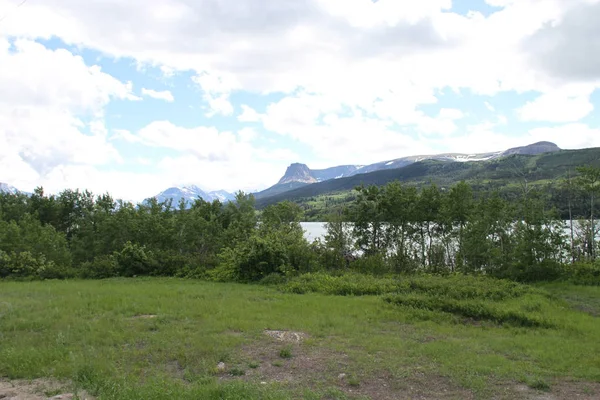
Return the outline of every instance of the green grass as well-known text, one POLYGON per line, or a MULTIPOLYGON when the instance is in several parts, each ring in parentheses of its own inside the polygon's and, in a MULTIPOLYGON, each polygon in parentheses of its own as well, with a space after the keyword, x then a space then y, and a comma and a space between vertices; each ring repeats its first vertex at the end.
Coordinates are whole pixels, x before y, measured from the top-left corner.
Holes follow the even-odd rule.
MULTIPOLYGON (((425 376, 424 391, 433 377, 442 377, 455 387, 470 389, 480 398, 489 398, 499 386, 524 382, 535 389, 548 390, 565 380, 600 382, 600 320, 577 305, 590 304, 595 311, 600 304, 600 288, 554 285, 534 288, 500 281, 429 277, 382 281, 386 289, 375 292, 384 295, 334 296, 320 293, 318 284, 304 294, 287 293, 272 287, 213 283, 173 279, 120 279, 94 281, 0 282, 0 376, 10 379, 49 377, 70 381, 101 399, 224 399, 353 398, 355 392, 366 391, 383 376, 390 387, 403 391, 402 382, 419 382, 419 376, 425 376), (264 329, 301 331, 310 336, 303 344, 289 347, 264 336, 264 329), (512 313, 548 323, 542 326, 502 321, 480 315, 508 315, 512 313), (272 370, 288 372, 295 378, 288 383, 260 375, 272 370), (464 310, 482 306, 482 313, 469 316, 477 323, 464 323, 464 310), (391 299, 412 299, 413 304, 382 301, 386 295, 391 299), (294 364, 308 361, 316 363, 294 371, 294 364), (351 382, 340 382, 338 374, 347 373, 351 382), (225 372, 216 371, 219 361, 228 365, 225 372), (304 380, 312 368, 318 371, 304 380), (292 358, 282 356, 286 348, 292 358)), ((325 287, 343 287, 353 280, 342 280, 325 287)), ((362 294, 359 285, 342 294, 362 294)), ((369 285, 380 285, 366 277, 369 285)))
POLYGON ((291 346, 287 346, 283 348, 282 348, 279 353, 279 356, 284 359, 289 359, 293 357, 292 350, 291 346))

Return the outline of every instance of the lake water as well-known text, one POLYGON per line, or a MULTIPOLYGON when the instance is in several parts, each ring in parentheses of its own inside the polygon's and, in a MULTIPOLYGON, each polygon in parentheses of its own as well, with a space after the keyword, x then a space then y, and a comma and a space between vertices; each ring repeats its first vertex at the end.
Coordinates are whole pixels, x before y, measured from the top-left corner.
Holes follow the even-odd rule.
POLYGON ((322 239, 326 233, 325 222, 301 222, 301 225, 304 230, 304 237, 310 242, 312 242, 318 238, 322 239))
MULTIPOLYGON (((304 230, 304 237, 310 242, 314 241, 315 239, 319 238, 323 239, 326 233, 326 222, 301 222, 301 225, 304 230)), ((568 225, 568 221, 565 221, 565 227, 564 232, 567 236, 571 233, 568 225)))

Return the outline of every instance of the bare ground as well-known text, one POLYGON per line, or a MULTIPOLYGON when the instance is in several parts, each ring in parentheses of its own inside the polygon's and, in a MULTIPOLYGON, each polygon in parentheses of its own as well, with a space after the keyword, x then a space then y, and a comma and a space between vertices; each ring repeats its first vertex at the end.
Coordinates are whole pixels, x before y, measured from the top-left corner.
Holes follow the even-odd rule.
POLYGON ((266 384, 280 383, 298 391, 305 389, 319 390, 334 387, 352 398, 379 400, 463 400, 486 398, 497 400, 600 400, 600 383, 589 383, 562 381, 554 383, 548 392, 538 391, 527 386, 506 382, 494 386, 490 395, 477 395, 473 392, 458 385, 446 377, 423 372, 416 369, 400 379, 387 372, 376 373, 370 376, 355 377, 349 371, 352 363, 347 355, 322 348, 314 344, 308 345, 305 341, 309 336, 301 332, 279 331, 265 331, 265 336, 262 340, 243 347, 239 362, 235 365, 228 365, 220 372, 220 380, 233 380, 238 379, 266 384), (291 358, 282 358, 281 349, 287 347, 291 352, 291 358))
POLYGON ((85 392, 80 392, 76 395, 67 391, 69 384, 49 379, 36 379, 34 380, 0 380, 0 399, 5 400, 69 400, 73 399, 88 400, 94 399, 85 392))

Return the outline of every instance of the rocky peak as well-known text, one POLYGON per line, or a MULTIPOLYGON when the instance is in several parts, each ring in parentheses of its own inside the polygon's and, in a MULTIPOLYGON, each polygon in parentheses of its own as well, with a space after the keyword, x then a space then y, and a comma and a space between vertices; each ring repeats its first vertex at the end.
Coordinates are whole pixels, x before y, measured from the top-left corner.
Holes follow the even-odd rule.
POLYGON ((278 183, 279 184, 284 184, 293 182, 310 183, 314 183, 318 180, 312 175, 311 171, 306 164, 296 163, 292 163, 287 169, 284 175, 278 183))
POLYGON ((557 152, 561 150, 555 143, 545 141, 541 141, 527 146, 513 148, 505 151, 502 155, 511 155, 515 154, 524 155, 536 155, 540 154, 553 152, 557 152))

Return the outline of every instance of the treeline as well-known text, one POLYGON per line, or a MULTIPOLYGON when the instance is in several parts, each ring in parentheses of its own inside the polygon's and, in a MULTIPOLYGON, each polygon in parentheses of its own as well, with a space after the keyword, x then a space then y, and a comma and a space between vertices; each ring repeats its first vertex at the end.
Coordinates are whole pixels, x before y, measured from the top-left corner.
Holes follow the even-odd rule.
POLYGON ((588 215, 573 215, 573 226, 560 220, 555 209, 549 207, 545 195, 523 183, 520 196, 511 201, 501 198, 496 192, 477 197, 469 185, 461 183, 445 190, 431 184, 420 190, 394 182, 382 187, 358 187, 350 206, 330 217, 325 238, 309 244, 304 237, 300 221, 304 220, 303 209, 290 202, 277 203, 257 212, 253 196, 239 192, 235 201, 225 204, 197 199, 189 210, 184 203, 148 201, 139 205, 116 200, 107 194, 96 196, 89 192, 66 190, 57 195, 46 195, 40 187, 32 195, 0 193, 0 278, 104 278, 118 276, 169 276, 192 277, 223 281, 272 281, 308 272, 354 270, 366 273, 381 274, 418 272, 484 274, 521 281, 533 281, 566 278, 582 283, 600 283, 600 268, 595 261, 599 248, 596 238, 598 229, 595 220, 596 203, 600 190, 600 169, 581 167, 579 176, 563 183, 573 193, 566 198, 567 208, 573 210, 578 199, 585 199, 588 215))
POLYGON ((0 193, 0 277, 64 278, 68 277, 103 278, 114 276, 172 276, 205 277, 226 280, 254 280, 273 272, 283 272, 289 269, 300 270, 308 263, 309 245, 304 239, 300 225, 301 209, 289 203, 278 204, 263 211, 259 220, 252 195, 238 193, 236 201, 223 204, 218 201, 208 202, 198 198, 189 210, 183 202, 174 207, 171 201, 159 203, 155 199, 136 205, 129 202, 116 201, 108 195, 95 196, 91 193, 67 190, 57 195, 46 195, 40 187, 32 195, 0 193))
POLYGON ((577 169, 579 175, 559 183, 564 191, 564 203, 569 215, 568 221, 564 221, 555 207, 550 207, 547 194, 523 181, 518 195, 511 200, 502 197, 496 192, 475 196, 472 187, 463 182, 444 190, 435 185, 426 186, 421 190, 395 182, 382 186, 358 187, 356 199, 348 210, 329 223, 329 243, 336 243, 339 250, 345 255, 354 246, 368 259, 374 260, 368 268, 381 268, 389 272, 409 272, 413 271, 479 273, 521 281, 534 281, 558 279, 567 275, 574 280, 598 282, 600 275, 596 257, 600 249, 597 239, 599 231, 596 216, 597 199, 600 194, 600 168, 582 167, 577 169), (586 210, 578 215, 575 209, 586 210))

